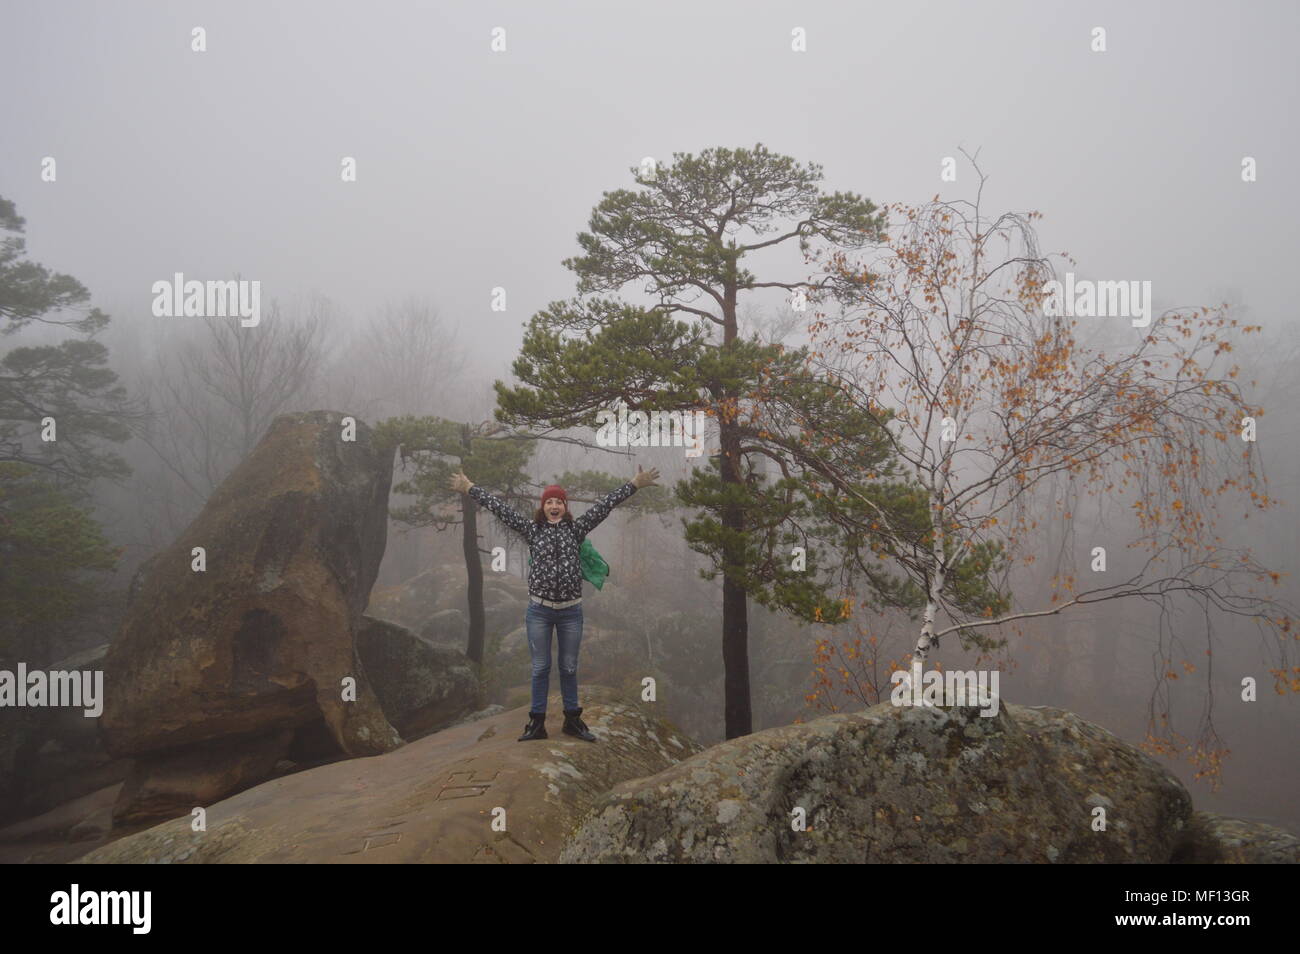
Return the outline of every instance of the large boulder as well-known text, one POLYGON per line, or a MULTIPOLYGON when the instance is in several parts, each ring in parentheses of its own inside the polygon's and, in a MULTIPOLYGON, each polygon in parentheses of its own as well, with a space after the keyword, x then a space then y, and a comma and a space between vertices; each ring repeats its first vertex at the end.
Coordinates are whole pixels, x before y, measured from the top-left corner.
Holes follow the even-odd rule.
POLYGON ((1300 838, 1284 830, 1265 823, 1228 817, 1209 812, 1196 811, 1176 852, 1173 861, 1180 863, 1206 864, 1300 864, 1300 838))
MULTIPOLYGON (((463 645, 467 638, 468 607, 466 597, 467 585, 465 565, 458 562, 436 565, 395 586, 376 588, 366 610, 367 615, 396 623, 420 634, 436 619, 450 610, 461 614, 460 630, 457 639, 463 645)), ((510 626, 516 626, 526 608, 528 595, 526 582, 510 574, 484 571, 483 598, 488 629, 492 630, 508 621, 510 626)), ((447 616, 438 630, 444 630, 451 626, 451 617, 447 616)))
MULTIPOLYGON (((625 701, 610 689, 583 687, 584 718, 599 741, 591 744, 559 733, 559 719, 552 718, 548 740, 516 742, 527 718, 522 708, 443 730, 379 757, 336 762, 263 783, 207 808, 207 831, 192 831, 190 818, 178 818, 98 848, 82 859, 90 863, 200 862, 249 863, 554 862, 579 818, 616 782, 658 772, 700 750, 648 707, 625 701)), ((552 712, 560 711, 558 695, 548 703, 552 712)))
POLYGON ((375 588, 371 594, 365 615, 390 621, 417 632, 432 615, 444 609, 464 609, 465 574, 462 566, 458 578, 454 564, 439 564, 397 585, 375 588), (459 592, 460 602, 455 601, 459 592))
POLYGON ((466 647, 467 641, 468 626, 465 612, 454 609, 446 609, 437 612, 428 618, 418 631, 421 638, 433 644, 451 647, 466 647))
POLYGON ((484 707, 484 699, 476 669, 462 651, 428 643, 405 628, 389 622, 364 616, 357 638, 357 647, 363 665, 387 718, 405 740, 409 741, 446 727, 484 707))
MULTIPOLYGON (((318 411, 279 417, 250 455, 223 481, 199 516, 172 545, 149 560, 135 578, 126 617, 105 658, 106 705, 100 722, 108 752, 137 759, 138 776, 128 779, 122 794, 200 805, 249 783, 284 753, 273 751, 295 730, 320 724, 341 755, 376 755, 402 744, 386 718, 357 658, 354 640, 385 548, 392 457, 375 446, 370 429, 358 421, 347 441, 341 413, 318 411), (196 547, 206 551, 206 571, 191 569, 196 547), (181 780, 188 775, 198 786, 187 797, 181 780), (355 701, 344 695, 348 679, 355 681, 355 701)), ((142 805, 119 804, 119 815, 136 817, 142 805)))
POLYGON ((293 729, 275 729, 257 736, 242 736, 199 742, 176 751, 140 756, 124 784, 113 810, 113 823, 118 826, 131 826, 191 813, 193 808, 205 806, 230 794, 269 778, 293 742, 293 729))
POLYGON ((721 743, 658 774, 616 786, 579 829, 561 856, 565 862, 1168 862, 1191 815, 1191 800, 1183 786, 1154 760, 1100 728, 1062 710, 1002 704, 997 716, 983 717, 976 708, 895 707, 886 703, 859 713, 827 716, 808 723, 781 727, 721 743), (1094 830, 1095 808, 1104 808, 1105 831, 1094 830), (797 808, 804 811, 807 830, 796 830, 797 808))

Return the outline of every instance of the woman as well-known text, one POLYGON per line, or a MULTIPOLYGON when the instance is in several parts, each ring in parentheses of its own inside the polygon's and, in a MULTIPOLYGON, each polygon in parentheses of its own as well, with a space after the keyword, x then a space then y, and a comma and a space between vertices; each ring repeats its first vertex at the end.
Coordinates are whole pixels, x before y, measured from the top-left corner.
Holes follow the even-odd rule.
POLYGON ((558 485, 550 485, 542 492, 541 504, 531 521, 471 481, 460 471, 451 477, 451 489, 468 495, 527 541, 533 558, 528 579, 530 600, 526 615, 526 627, 532 662, 532 690, 529 720, 519 741, 547 738, 545 720, 551 663, 551 628, 557 631, 561 689, 565 718, 563 732, 587 741, 597 741, 580 717, 583 710, 578 704, 577 665, 582 629, 580 545, 587 535, 608 516, 614 507, 640 488, 654 484, 660 474, 657 469, 642 471, 639 465, 635 477, 607 495, 576 519, 568 512, 566 492, 558 485))

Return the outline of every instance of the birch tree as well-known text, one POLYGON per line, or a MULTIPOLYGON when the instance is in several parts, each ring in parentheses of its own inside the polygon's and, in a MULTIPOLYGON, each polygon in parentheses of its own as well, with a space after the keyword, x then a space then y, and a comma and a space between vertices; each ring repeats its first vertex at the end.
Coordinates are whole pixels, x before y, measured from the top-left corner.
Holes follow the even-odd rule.
MULTIPOLYGON (((1033 212, 989 215, 980 207, 985 178, 979 169, 975 199, 887 206, 889 241, 872 255, 855 258, 838 251, 821 260, 834 293, 811 323, 816 362, 864 414, 880 416, 911 489, 926 501, 922 521, 902 521, 882 497, 861 491, 862 474, 845 471, 834 459, 835 435, 823 435, 817 481, 845 492, 852 502, 839 517, 864 532, 869 557, 895 566, 923 593, 924 607, 914 636, 913 664, 927 665, 946 635, 967 640, 1106 600, 1144 600, 1157 605, 1166 626, 1183 600, 1202 613, 1207 657, 1224 616, 1248 619, 1262 628, 1278 692, 1296 688, 1294 670, 1287 670, 1292 610, 1276 595, 1280 574, 1257 561, 1236 527, 1222 520, 1232 506, 1247 520, 1274 507, 1260 469, 1256 431, 1262 410, 1248 402, 1238 368, 1230 364, 1234 340, 1258 330, 1208 306, 1165 311, 1145 326, 1124 316, 1082 318, 1062 316, 1060 276, 1038 247, 1033 212), (979 575, 1004 573, 1038 559, 1047 519, 1069 521, 1083 495, 1100 495, 1108 507, 1123 507, 1130 530, 1126 544, 1075 548, 1073 564, 1055 576, 1046 592, 1009 593, 975 611, 959 599, 955 579, 974 560, 983 562, 979 575), (1122 321, 1128 333, 1104 349, 1080 345, 1081 322, 1122 321)), ((1207 714, 1194 757, 1214 766, 1220 751, 1207 714)), ((1161 640, 1162 677, 1177 678, 1168 641, 1161 640)))

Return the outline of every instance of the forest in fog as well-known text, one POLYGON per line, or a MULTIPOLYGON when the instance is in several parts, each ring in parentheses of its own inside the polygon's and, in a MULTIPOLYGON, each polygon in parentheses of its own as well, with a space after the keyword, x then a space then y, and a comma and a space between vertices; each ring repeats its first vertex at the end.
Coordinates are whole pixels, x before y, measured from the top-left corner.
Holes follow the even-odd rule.
MULTIPOLYGON (((1117 75, 1100 75, 1085 41, 1031 67, 1058 84, 1004 98, 1021 73, 999 64, 978 90, 940 78, 886 93, 858 118, 861 69, 842 29, 816 23, 806 42, 834 44, 809 73, 757 45, 707 65, 708 84, 737 74, 756 85, 725 119, 676 72, 651 91, 617 66, 627 57, 653 75, 724 25, 710 13, 671 43, 657 25, 629 51, 579 45, 530 13, 515 20, 500 70, 454 45, 455 79, 380 83, 351 61, 308 83, 296 68, 347 48, 347 22, 240 35, 238 15, 212 15, 200 71, 163 83, 126 61, 49 79, 50 114, 83 115, 101 150, 9 105, 0 210, 0 670, 49 668, 112 644, 138 587, 214 503, 267 492, 244 466, 285 416, 327 411, 392 469, 384 549, 366 613, 466 654, 490 705, 524 705, 527 668, 515 602, 526 600, 530 550, 503 522, 450 487, 458 472, 532 518, 545 487, 563 485, 576 515, 651 467, 660 477, 618 506, 590 537, 612 570, 606 587, 587 591, 583 680, 635 696, 651 680, 667 720, 702 746, 889 702, 900 670, 996 672, 1005 702, 1069 710, 1157 758, 1206 808, 1300 832, 1300 675, 1290 614, 1300 602, 1300 388, 1292 271, 1297 194, 1280 167, 1298 145, 1267 102, 1248 98, 1211 136, 1200 112, 1165 106, 1209 97, 1214 77, 1164 78, 1162 62, 1110 51, 1117 75), (1071 147, 1007 117, 1050 115, 1066 99, 1102 132, 1071 147), (222 51, 235 41, 268 71, 245 79, 222 51), (120 97, 131 135, 104 128, 98 106, 120 97), (208 127, 185 109, 223 95, 227 112, 208 127), (159 112, 181 116, 165 136, 148 127, 159 112)), ((1259 37, 1231 51, 1249 89, 1273 88, 1274 39, 1259 37)), ((760 11, 732 41, 791 45, 786 15, 760 11)), ((373 67, 418 56, 416 40, 403 32, 357 54, 373 67)), ((1040 42, 1008 8, 983 28, 1040 42)), ((34 37, 65 27, 89 50, 90 33, 25 13, 34 37)), ((1137 12, 1113 15, 1112 37, 1151 28, 1137 12)), ((1210 42, 1198 28, 1171 26, 1183 49, 1210 42)), ((4 756, 34 767, 47 757, 16 744, 4 756)), ((889 51, 880 72, 908 73, 912 60, 889 51)))

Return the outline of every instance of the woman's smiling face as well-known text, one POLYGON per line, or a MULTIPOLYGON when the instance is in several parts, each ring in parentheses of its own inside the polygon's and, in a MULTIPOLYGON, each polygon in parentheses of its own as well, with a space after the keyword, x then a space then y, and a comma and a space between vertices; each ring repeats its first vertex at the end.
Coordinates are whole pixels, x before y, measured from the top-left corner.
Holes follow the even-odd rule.
POLYGON ((543 504, 543 511, 549 523, 558 523, 563 517, 566 511, 566 505, 565 501, 557 497, 550 497, 543 504))

